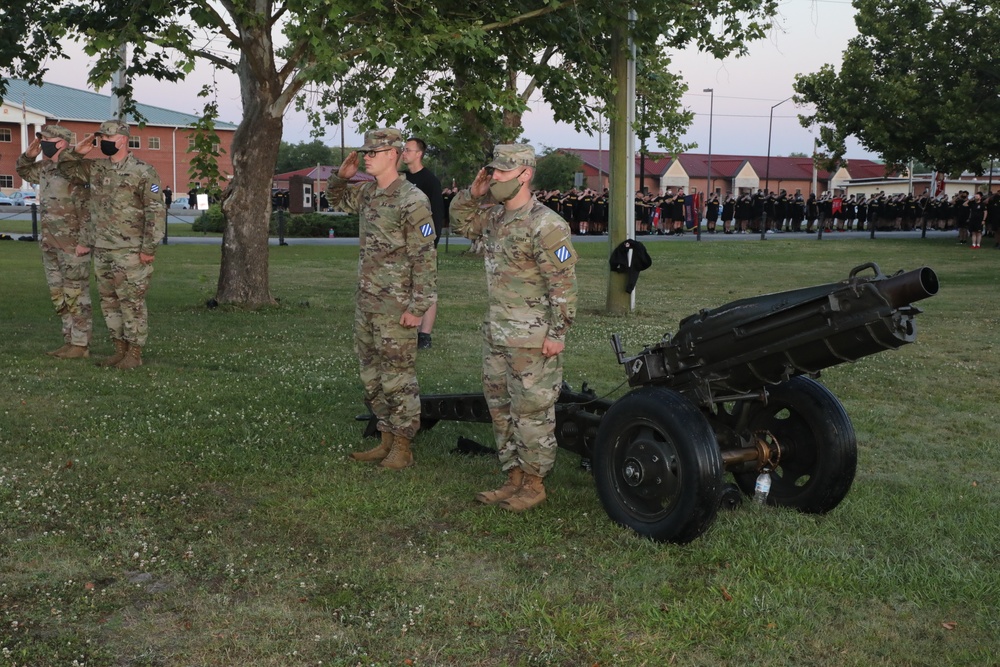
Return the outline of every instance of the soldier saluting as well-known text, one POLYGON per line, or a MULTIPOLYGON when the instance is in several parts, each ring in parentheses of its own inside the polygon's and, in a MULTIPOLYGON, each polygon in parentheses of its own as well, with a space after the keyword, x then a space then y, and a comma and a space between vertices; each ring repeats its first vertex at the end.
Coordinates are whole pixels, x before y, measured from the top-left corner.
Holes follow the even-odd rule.
POLYGON ((59 358, 88 358, 92 329, 92 309, 89 284, 90 270, 90 258, 77 256, 75 252, 84 226, 89 215, 87 202, 89 194, 85 183, 73 180, 69 166, 72 159, 67 149, 72 139, 72 133, 65 127, 45 124, 37 137, 17 160, 16 171, 25 181, 40 184, 40 241, 45 275, 53 304, 62 321, 63 346, 46 354, 59 358), (35 161, 40 152, 43 160, 35 161))
POLYGON ((93 251, 102 312, 114 345, 115 353, 97 365, 129 370, 142 365, 141 353, 148 337, 148 318, 145 298, 153 268, 156 250, 164 235, 165 208, 158 175, 152 166, 134 157, 128 149, 130 131, 127 122, 111 119, 101 124, 95 135, 88 135, 71 151, 71 157, 82 158, 91 152, 96 137, 105 159, 78 159, 71 164, 77 178, 90 183, 90 223, 85 226, 75 253, 81 257, 93 251))
POLYGON ((418 187, 399 175, 397 167, 404 145, 402 132, 394 128, 383 128, 367 132, 361 150, 350 154, 328 182, 327 195, 331 206, 338 210, 357 213, 359 217, 359 256, 354 335, 365 399, 376 418, 382 442, 374 448, 350 455, 356 461, 379 462, 380 467, 397 470, 414 465, 411 443, 420 425, 420 398, 415 366, 419 325, 423 316, 436 301, 437 286, 435 228, 429 199, 418 187), (349 181, 358 172, 358 153, 364 155, 365 171, 376 180, 350 186, 349 181))
POLYGON ((542 480, 554 466, 556 449, 554 405, 560 393, 562 381, 562 359, 566 334, 575 317, 577 290, 575 267, 577 259, 566 221, 533 198, 529 187, 535 170, 535 154, 531 145, 496 145, 491 163, 479 172, 470 189, 460 192, 452 203, 451 216, 456 233, 484 243, 489 306, 484 325, 484 392, 491 415, 501 468, 509 477, 500 488, 476 494, 477 501, 519 513, 543 502, 546 496, 542 480), (498 204, 484 208, 487 193, 498 204))

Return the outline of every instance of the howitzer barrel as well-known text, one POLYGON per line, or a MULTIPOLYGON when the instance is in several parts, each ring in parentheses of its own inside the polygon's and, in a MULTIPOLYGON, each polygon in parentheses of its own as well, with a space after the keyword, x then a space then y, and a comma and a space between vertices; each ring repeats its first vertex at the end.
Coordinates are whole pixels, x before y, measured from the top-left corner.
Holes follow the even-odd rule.
POLYGON ((899 308, 912 303, 936 295, 939 289, 938 279, 936 273, 928 267, 924 267, 887 278, 875 284, 877 288, 887 299, 894 308, 899 308))
POLYGON ((938 292, 938 278, 928 266, 887 278, 874 263, 855 267, 845 281, 740 300, 684 318, 674 336, 632 358, 623 360, 631 385, 660 384, 689 395, 694 401, 707 404, 718 391, 744 393, 800 375, 817 375, 822 369, 913 342, 917 333, 913 317, 921 311, 911 303, 932 296, 938 292), (856 274, 870 267, 876 275, 862 278, 856 274))

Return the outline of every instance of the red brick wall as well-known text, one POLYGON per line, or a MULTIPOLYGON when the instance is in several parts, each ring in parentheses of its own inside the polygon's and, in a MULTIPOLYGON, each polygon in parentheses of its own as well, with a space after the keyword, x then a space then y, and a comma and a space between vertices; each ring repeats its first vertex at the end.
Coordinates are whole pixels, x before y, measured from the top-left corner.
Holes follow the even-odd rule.
MULTIPOLYGON (((187 151, 192 133, 188 128, 156 127, 148 126, 142 129, 132 125, 131 129, 133 141, 138 138, 141 147, 130 149, 136 157, 152 165, 158 173, 163 187, 170 186, 175 193, 187 192, 189 188, 189 178, 190 156, 187 151), (159 149, 151 148, 151 139, 159 140, 159 149)), ((4 128, 10 129, 12 142, 0 142, 0 176, 13 176, 13 188, 3 188, 4 193, 22 188, 22 181, 14 170, 17 158, 22 153, 20 124, 15 123, 0 123, 0 135, 4 128)), ((232 176, 231 146, 234 130, 217 130, 222 151, 219 157, 219 169, 224 175, 232 176)), ((96 130, 100 123, 66 121, 61 123, 80 138, 96 130)), ((29 124, 29 137, 33 137, 37 128, 29 124)))

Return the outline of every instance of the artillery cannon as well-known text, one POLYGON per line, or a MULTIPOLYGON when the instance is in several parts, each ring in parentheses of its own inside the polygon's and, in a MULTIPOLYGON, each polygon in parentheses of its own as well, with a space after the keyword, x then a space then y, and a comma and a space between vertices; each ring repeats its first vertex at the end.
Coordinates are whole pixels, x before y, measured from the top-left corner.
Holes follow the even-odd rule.
MULTIPOLYGON (((911 303, 938 293, 936 272, 926 267, 886 277, 875 263, 857 266, 840 282, 739 300, 712 310, 703 310, 682 320, 676 333, 632 356, 627 356, 616 333, 611 344, 634 390, 614 401, 599 397, 585 385, 578 393, 565 384, 556 406, 556 434, 559 446, 590 459, 600 500, 611 519, 653 540, 683 543, 695 539, 711 525, 721 504, 738 504, 740 494, 752 494, 757 476, 763 472, 771 477, 770 505, 792 507, 806 513, 825 513, 836 507, 849 491, 856 473, 857 441, 851 422, 838 398, 814 379, 826 368, 910 343, 917 338, 914 317, 922 311, 911 303), (732 474, 736 486, 724 483, 725 473, 732 474), (870 268, 874 276, 858 275, 870 268)), ((491 422, 483 394, 429 395, 421 398, 423 427, 429 428, 441 420, 491 422)))

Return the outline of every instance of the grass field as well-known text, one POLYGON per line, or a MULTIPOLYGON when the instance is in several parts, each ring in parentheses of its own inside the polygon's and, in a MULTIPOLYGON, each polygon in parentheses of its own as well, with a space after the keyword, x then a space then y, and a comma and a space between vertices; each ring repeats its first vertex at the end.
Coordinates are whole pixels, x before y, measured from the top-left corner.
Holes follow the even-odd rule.
MULTIPOLYGON (((622 396, 622 373, 607 340, 616 331, 631 352, 656 341, 688 314, 742 297, 839 280, 855 265, 875 260, 888 272, 928 265, 940 274, 941 292, 923 303, 917 344, 826 371, 821 379, 845 404, 859 438, 858 476, 844 503, 823 517, 751 504, 723 513, 704 536, 685 546, 652 543, 611 524, 576 456, 561 451, 545 505, 522 516, 476 505, 473 494, 501 482, 494 459, 450 454, 459 435, 490 442, 487 425, 442 424, 417 436, 417 466, 395 474, 350 462, 345 455, 360 446, 361 392, 350 338, 357 248, 296 246, 271 249, 271 285, 280 307, 252 312, 206 308, 218 275, 218 246, 171 245, 159 249, 149 297, 151 333, 142 369, 125 373, 43 355, 61 343, 34 243, 0 243, 0 666, 45 666, 554 665, 826 666, 989 665, 1000 660, 1000 438, 997 426, 1000 251, 972 251, 949 240, 813 240, 777 238, 764 242, 651 243, 654 266, 639 279, 637 313, 625 319, 604 316, 607 247, 581 243, 579 320, 570 333, 565 361, 565 380, 622 396)), ((477 391, 485 294, 481 260, 452 251, 440 256, 440 312, 432 349, 418 358, 423 393, 477 391)), ((93 353, 101 357, 112 349, 98 315, 93 353)))

